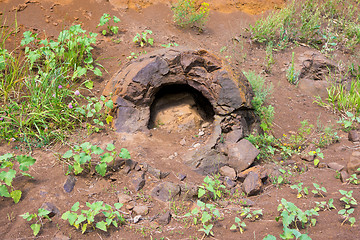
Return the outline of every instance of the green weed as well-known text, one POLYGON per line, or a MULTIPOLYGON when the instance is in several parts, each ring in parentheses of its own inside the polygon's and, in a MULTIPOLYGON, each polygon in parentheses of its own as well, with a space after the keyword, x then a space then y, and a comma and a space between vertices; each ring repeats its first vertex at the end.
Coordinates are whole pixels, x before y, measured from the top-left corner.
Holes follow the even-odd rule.
POLYGON ((109 14, 105 13, 104 13, 100 20, 99 25, 98 23, 97 27, 105 26, 103 25, 107 24, 107 30, 102 30, 102 33, 104 36, 111 33, 113 34, 117 34, 119 30, 119 27, 117 26, 113 26, 110 22, 111 18, 115 24, 116 23, 120 22, 120 19, 114 15, 112 19, 109 14))
POLYGON ((173 16, 175 23, 181 27, 197 27, 201 33, 202 30, 203 31, 204 26, 208 19, 209 13, 209 4, 205 2, 202 2, 199 7, 195 0, 178 0, 177 2, 173 4, 172 9, 174 15, 173 16))
POLYGON ((21 190, 17 190, 13 187, 12 183, 14 178, 16 177, 17 171, 13 169, 14 167, 14 160, 15 158, 19 165, 19 173, 24 176, 34 178, 29 174, 25 172, 29 170, 29 167, 33 165, 36 161, 35 159, 29 156, 25 155, 19 155, 15 157, 13 154, 8 153, 0 156, 0 169, 6 169, 0 172, 0 196, 7 197, 11 197, 16 204, 20 201, 22 193, 21 190))
POLYGON ((299 74, 299 72, 295 70, 294 63, 295 60, 294 59, 295 54, 296 53, 292 52, 292 56, 290 65, 288 69, 287 70, 286 75, 289 82, 290 83, 295 85, 298 83, 299 77, 300 72, 299 74))
POLYGON ((43 225, 42 219, 45 218, 51 221, 50 217, 47 215, 51 212, 45 209, 39 208, 38 211, 38 213, 29 214, 29 212, 25 213, 19 216, 28 221, 32 221, 34 218, 37 221, 30 226, 33 231, 34 236, 37 236, 40 231, 40 230, 43 225))
POLYGON ((150 30, 145 30, 145 31, 141 33, 137 33, 133 39, 133 42, 137 45, 141 47, 143 47, 147 45, 153 46, 154 41, 155 40, 147 35, 151 35, 153 32, 150 30))

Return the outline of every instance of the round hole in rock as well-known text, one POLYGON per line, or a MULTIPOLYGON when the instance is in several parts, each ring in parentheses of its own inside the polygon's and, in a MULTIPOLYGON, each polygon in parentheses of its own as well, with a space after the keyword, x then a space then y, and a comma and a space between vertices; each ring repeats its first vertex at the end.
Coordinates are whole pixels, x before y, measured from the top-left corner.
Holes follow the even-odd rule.
POLYGON ((157 128, 178 132, 187 131, 193 129, 199 129, 204 122, 212 122, 215 114, 211 103, 197 90, 188 85, 182 84, 173 84, 164 86, 156 93, 155 98, 150 108, 150 119, 148 125, 148 129, 157 128))

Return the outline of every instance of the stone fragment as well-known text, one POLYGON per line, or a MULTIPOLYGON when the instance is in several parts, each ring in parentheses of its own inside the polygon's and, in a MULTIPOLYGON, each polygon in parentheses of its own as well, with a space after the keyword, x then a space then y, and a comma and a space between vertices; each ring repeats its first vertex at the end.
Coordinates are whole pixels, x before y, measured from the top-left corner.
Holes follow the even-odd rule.
POLYGON ((354 174, 355 173, 359 174, 360 172, 356 169, 360 168, 360 152, 358 151, 354 151, 350 157, 350 159, 347 165, 347 170, 350 175, 354 174))
POLYGON ((157 220, 157 221, 159 224, 164 226, 169 224, 171 220, 172 215, 171 215, 170 211, 167 211, 167 212, 160 216, 157 220))
POLYGON ((132 210, 133 211, 138 215, 144 216, 148 214, 149 212, 149 208, 146 206, 140 205, 135 206, 132 210))
POLYGON ((66 182, 65 182, 63 187, 65 191, 65 192, 69 193, 72 192, 72 191, 74 188, 76 181, 76 177, 71 175, 68 175, 66 182))
POLYGON ((232 181, 229 177, 226 176, 224 179, 225 186, 229 188, 232 188, 236 186, 236 182, 232 181))
POLYGON ((198 136, 204 136, 205 134, 205 132, 203 131, 199 131, 198 136))
POLYGON ((352 130, 348 133, 348 137, 349 141, 354 142, 358 142, 360 141, 360 137, 358 131, 354 130, 352 130))
POLYGON ((128 202, 132 201, 132 197, 128 195, 123 193, 119 193, 118 196, 118 202, 124 204, 128 203, 128 202))
POLYGON ((135 216, 133 220, 135 224, 139 222, 142 218, 142 216, 140 215, 136 215, 138 216, 135 216))
POLYGON ((175 184, 171 182, 164 182, 155 187, 152 192, 151 195, 156 198, 162 201, 166 202, 171 200, 180 195, 180 189, 179 185, 175 184))
POLYGON ((347 182, 347 180, 349 177, 349 175, 347 171, 343 170, 340 172, 340 179, 343 183, 346 182, 347 182))
POLYGON ((228 150, 229 166, 234 168, 236 171, 240 172, 247 168, 252 164, 259 153, 259 149, 258 149, 254 146, 247 140, 243 139, 237 143, 233 143, 228 145, 228 150))
POLYGON ((243 129, 242 128, 238 128, 236 129, 235 129, 226 134, 225 141, 225 142, 230 143, 236 143, 241 139, 244 137, 243 129))
POLYGON ((178 175, 178 179, 181 181, 184 181, 187 176, 183 174, 179 173, 178 175))
POLYGON ((251 196, 260 193, 262 187, 262 183, 260 178, 258 174, 254 172, 250 172, 245 179, 242 188, 243 186, 243 190, 247 196, 251 196))
POLYGON ((59 232, 57 233, 56 234, 52 239, 53 240, 69 240, 71 239, 63 234, 64 233, 59 232))
POLYGON ((344 166, 336 162, 330 162, 329 164, 328 162, 328 167, 336 171, 340 171, 339 172, 344 168, 344 166))
POLYGON ((268 177, 268 174, 265 168, 259 165, 256 165, 256 166, 249 168, 239 173, 238 174, 237 179, 241 182, 243 182, 247 176, 249 174, 247 173, 253 172, 257 173, 260 177, 262 179, 264 179, 268 177))
POLYGON ((181 192, 181 196, 184 201, 192 200, 197 199, 198 195, 198 186, 191 184, 181 184, 179 185, 181 192))
POLYGON ((185 146, 186 145, 186 141, 185 136, 180 142, 181 147, 182 146, 185 146))
POLYGON ((220 173, 221 175, 229 177, 230 180, 235 181, 237 177, 236 172, 234 169, 228 166, 224 166, 220 168, 220 173))
POLYGON ((135 191, 140 191, 145 185, 145 172, 137 172, 132 175, 132 178, 133 176, 132 182, 135 189, 135 191))
POLYGON ((42 204, 41 207, 42 208, 49 211, 51 212, 47 215, 51 218, 55 216, 56 215, 60 215, 60 211, 59 210, 54 204, 49 202, 46 202, 42 204))

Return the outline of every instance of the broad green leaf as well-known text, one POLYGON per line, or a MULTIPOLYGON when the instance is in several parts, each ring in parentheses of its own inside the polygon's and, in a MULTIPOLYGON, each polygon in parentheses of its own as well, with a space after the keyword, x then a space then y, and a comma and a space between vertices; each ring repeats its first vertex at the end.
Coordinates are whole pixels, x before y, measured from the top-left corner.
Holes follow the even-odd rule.
POLYGON ((28 171, 29 169, 28 167, 34 164, 36 161, 35 159, 29 156, 25 155, 20 155, 16 157, 16 158, 20 165, 19 164, 19 169, 22 171, 28 171))
POLYGON ((111 100, 109 100, 105 102, 105 106, 111 109, 113 109, 113 101, 111 100))
POLYGON ((10 195, 13 199, 14 202, 17 203, 20 201, 22 193, 20 190, 15 190, 11 192, 10 195))
POLYGON ((114 206, 116 209, 120 209, 123 205, 122 203, 115 203, 114 206))
POLYGON ((106 145, 108 146, 105 148, 109 151, 111 151, 115 150, 115 148, 114 144, 110 143, 106 145))
POLYGON ((99 102, 95 103, 94 108, 96 112, 100 112, 101 108, 101 104, 102 103, 99 102))
POLYGON ((0 187, 0 196, 6 197, 10 197, 10 195, 6 186, 7 185, 1 184, 0 187))
POLYGON ((83 214, 79 214, 81 215, 78 215, 76 222, 73 224, 77 225, 81 225, 79 224, 83 222, 87 219, 83 214))
POLYGON ((117 23, 121 21, 118 17, 114 16, 113 15, 113 20, 116 24, 117 23))
POLYGON ((102 35, 104 35, 104 37, 107 33, 107 31, 106 30, 102 30, 102 35))
POLYGON ((101 162, 105 163, 109 163, 113 161, 114 157, 113 159, 113 156, 108 153, 106 153, 102 156, 101 157, 101 162))
POLYGON ((10 153, 6 153, 6 154, 0 156, 0 161, 6 161, 12 158, 13 156, 14 155, 10 153))
POLYGON ((272 235, 267 235, 267 236, 262 239, 264 240, 276 240, 276 237, 272 235))
POLYGON ((12 184, 13 178, 15 178, 16 172, 15 170, 11 169, 9 169, 8 172, 4 171, 0 172, 0 180, 4 181, 6 185, 11 186, 12 184))
POLYGON ((230 230, 236 230, 237 228, 237 227, 234 223, 230 228, 230 230))
POLYGON ((51 212, 47 210, 42 208, 39 208, 38 211, 38 216, 42 217, 46 216, 51 212))
POLYGON ((78 202, 77 202, 71 207, 71 211, 75 211, 74 212, 78 211, 80 203, 78 202))
POLYGON ((33 231, 34 236, 37 236, 40 230, 41 226, 41 224, 33 224, 30 226, 33 231))
POLYGON ((89 80, 87 80, 84 84, 86 88, 91 89, 93 89, 94 86, 93 81, 89 80))
POLYGON ((107 231, 107 224, 103 221, 96 223, 96 228, 101 229, 99 230, 107 231))
POLYGON ((130 154, 128 150, 124 148, 123 147, 120 151, 119 156, 120 158, 125 159, 131 159, 131 158, 130 154))
POLYGON ((107 164, 105 163, 101 163, 97 165, 96 165, 95 169, 100 175, 104 177, 106 173, 107 169, 107 164))
POLYGON ((74 155, 73 154, 72 150, 69 150, 65 153, 64 154, 62 157, 65 158, 70 158, 74 155))
POLYGON ((199 188, 198 191, 198 198, 200 198, 206 194, 206 190, 202 188, 199 188))
POLYGON ((202 223, 205 223, 211 220, 212 218, 212 217, 208 212, 204 211, 201 218, 202 223))
POLYGON ((95 68, 93 71, 95 75, 100 76, 102 76, 102 73, 100 69, 99 68, 95 68))
POLYGON ((80 164, 81 163, 75 162, 73 166, 74 167, 74 171, 75 175, 76 175, 80 174, 83 170, 83 169, 80 164))

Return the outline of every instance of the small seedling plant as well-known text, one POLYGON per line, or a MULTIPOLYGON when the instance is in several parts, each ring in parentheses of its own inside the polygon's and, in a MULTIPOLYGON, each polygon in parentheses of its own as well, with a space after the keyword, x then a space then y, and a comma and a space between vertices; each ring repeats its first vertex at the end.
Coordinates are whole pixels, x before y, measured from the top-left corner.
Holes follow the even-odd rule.
POLYGON ((68 151, 62 155, 62 158, 70 160, 68 168, 67 174, 73 173, 76 175, 81 174, 86 167, 90 172, 92 165, 92 159, 94 155, 97 156, 99 161, 96 164, 95 168, 96 172, 102 176, 105 176, 107 169, 109 163, 115 163, 115 158, 118 157, 122 159, 131 159, 130 154, 127 149, 123 148, 121 149, 120 153, 116 153, 114 144, 109 143, 106 148, 106 152, 99 147, 88 142, 85 142, 80 145, 75 145, 73 149, 68 151))
POLYGON ((336 209, 336 208, 333 203, 334 203, 334 200, 333 199, 329 199, 328 202, 324 201, 318 202, 315 201, 316 207, 315 205, 314 210, 318 212, 323 210, 327 210, 331 211, 332 209, 336 209))
POLYGON ((344 131, 349 132, 351 130, 355 129, 355 123, 359 124, 360 122, 360 117, 358 116, 356 116, 352 113, 348 111, 345 112, 346 116, 347 117, 343 117, 338 120, 337 123, 340 123, 343 127, 344 131))
POLYGON ((196 27, 198 28, 200 32, 202 32, 205 24, 207 22, 209 14, 209 4, 205 2, 202 2, 199 7, 195 0, 179 0, 172 6, 172 10, 174 14, 173 16, 175 23, 181 27, 196 27))
POLYGON ((296 85, 298 82, 300 73, 299 72, 295 70, 295 54, 296 53, 292 52, 292 56, 290 65, 288 69, 287 70, 286 75, 289 82, 290 83, 296 85))
POLYGON ((235 224, 233 224, 230 228, 230 230, 234 230, 239 229, 239 231, 241 234, 245 231, 246 223, 242 221, 239 217, 235 217, 235 224))
POLYGON ((293 185, 289 187, 292 189, 296 189, 298 193, 297 194, 297 198, 301 198, 302 197, 306 198, 306 194, 307 195, 309 194, 308 187, 303 187, 303 183, 301 182, 296 185, 293 185))
POLYGON ((325 197, 323 193, 327 193, 327 191, 325 187, 320 187, 318 184, 314 183, 313 182, 313 186, 315 187, 314 191, 313 189, 312 192, 314 195, 315 196, 320 196, 324 198, 325 197))
POLYGON ((213 178, 209 176, 206 176, 202 185, 202 186, 199 187, 198 194, 198 198, 200 198, 207 194, 207 196, 213 199, 214 200, 220 199, 224 192, 225 192, 225 188, 226 188, 221 182, 218 175, 215 175, 213 178))
POLYGON ((352 191, 339 190, 339 192, 344 196, 340 198, 340 202, 341 201, 345 203, 344 209, 339 210, 338 214, 342 216, 344 220, 343 220, 341 224, 342 226, 345 222, 349 221, 352 227, 354 225, 356 221, 355 217, 350 217, 350 216, 354 211, 354 206, 357 205, 357 201, 352 195, 353 191, 351 190, 352 191))
POLYGON ((21 198, 22 192, 21 190, 16 190, 12 184, 13 180, 16 176, 17 172, 14 168, 14 160, 18 161, 19 167, 19 171, 21 175, 33 178, 30 174, 26 173, 29 169, 29 167, 33 165, 36 161, 35 159, 29 156, 25 155, 19 155, 15 157, 12 153, 8 153, 0 156, 0 168, 5 170, 0 172, 0 196, 7 197, 11 197, 15 203, 19 202, 21 198))
POLYGON ((71 210, 64 213, 61 218, 64 220, 68 220, 70 225, 75 227, 77 229, 81 229, 83 235, 89 227, 93 229, 97 228, 103 231, 107 231, 108 228, 112 225, 117 228, 121 224, 125 223, 125 220, 123 216, 119 211, 123 204, 119 203, 115 203, 113 208, 111 205, 106 204, 102 201, 98 201, 93 203, 86 202, 87 209, 82 209, 80 214, 77 213, 80 208, 80 204, 81 203, 77 202, 72 206, 71 210), (105 220, 95 222, 95 217, 97 220, 100 214, 102 213, 105 220))
POLYGON ((201 222, 202 226, 198 231, 202 231, 206 236, 210 235, 214 236, 212 230, 213 226, 212 222, 221 218, 220 212, 219 211, 213 204, 205 203, 199 200, 197 202, 197 207, 195 207, 192 211, 185 214, 184 216, 187 217, 192 217, 193 221, 193 224, 196 225, 200 222, 201 222))
POLYGON ((249 219, 251 221, 255 221, 257 220, 263 215, 262 210, 262 209, 255 210, 251 211, 251 209, 247 207, 246 207, 242 209, 240 215, 242 217, 245 219, 249 219))
POLYGON ((101 34, 105 36, 108 34, 117 34, 119 30, 119 27, 117 26, 113 26, 111 23, 111 18, 115 24, 121 21, 120 20, 120 19, 114 15, 112 19, 110 16, 110 14, 104 13, 100 20, 99 24, 96 26, 99 27, 103 26, 107 24, 107 31, 106 29, 102 30, 101 34))
POLYGON ((160 45, 165 48, 176 47, 180 45, 174 42, 169 42, 171 43, 165 44, 160 45))
POLYGON ((324 154, 322 153, 320 148, 318 148, 314 151, 310 151, 308 154, 311 156, 316 156, 314 160, 314 166, 317 167, 320 162, 319 158, 324 159, 324 154))
MULTIPOLYGON (((346 181, 351 184, 358 185, 360 182, 358 178, 356 173, 355 173, 351 175, 350 176, 346 181)), ((360 172, 360 168, 359 169, 358 167, 357 172, 360 172)))
POLYGON ((133 39, 133 42, 137 45, 141 47, 147 46, 148 45, 153 46, 155 40, 147 35, 151 35, 153 32, 150 30, 145 30, 145 31, 141 33, 137 33, 133 39))
POLYGON ((51 220, 49 216, 50 211, 47 210, 42 208, 38 208, 38 213, 29 214, 31 213, 27 212, 19 216, 28 221, 32 221, 34 219, 37 221, 30 226, 33 231, 34 236, 36 236, 38 235, 40 231, 42 226, 44 225, 43 220, 43 219, 47 218, 50 222, 51 220))

